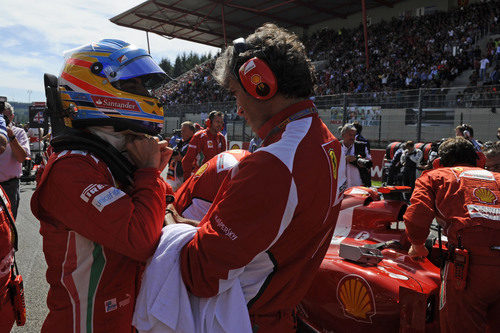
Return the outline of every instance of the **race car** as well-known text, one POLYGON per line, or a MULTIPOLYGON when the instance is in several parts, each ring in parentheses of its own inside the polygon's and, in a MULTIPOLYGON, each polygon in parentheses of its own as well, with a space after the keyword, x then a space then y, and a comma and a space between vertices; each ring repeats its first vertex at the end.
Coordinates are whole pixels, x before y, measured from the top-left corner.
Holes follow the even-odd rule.
POLYGON ((354 187, 346 191, 333 237, 330 246, 310 289, 297 309, 300 332, 439 332, 439 321, 438 314, 440 275, 435 239, 429 238, 427 245, 431 250, 431 261, 427 258, 420 262, 412 261, 407 253, 410 244, 405 236, 404 225, 400 222, 407 206, 402 199, 402 193, 409 190, 407 186, 374 188, 354 187))

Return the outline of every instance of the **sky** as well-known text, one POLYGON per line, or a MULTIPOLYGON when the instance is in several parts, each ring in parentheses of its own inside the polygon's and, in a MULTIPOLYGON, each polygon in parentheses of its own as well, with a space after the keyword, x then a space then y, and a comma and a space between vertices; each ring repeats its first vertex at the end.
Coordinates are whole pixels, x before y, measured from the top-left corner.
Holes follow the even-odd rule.
MULTIPOLYGON (((59 75, 63 62, 63 52, 81 45, 107 38, 120 39, 147 50, 146 32, 124 27, 111 23, 109 19, 145 1, 140 0, 33 0, 0 0, 0 88, 0 96, 7 96, 8 100, 22 102, 45 101, 43 86, 43 73, 59 75)), ((168 58, 173 62, 178 54, 192 51, 199 54, 216 53, 219 49, 178 39, 169 39, 149 33, 151 56, 158 62, 163 58, 168 58)))

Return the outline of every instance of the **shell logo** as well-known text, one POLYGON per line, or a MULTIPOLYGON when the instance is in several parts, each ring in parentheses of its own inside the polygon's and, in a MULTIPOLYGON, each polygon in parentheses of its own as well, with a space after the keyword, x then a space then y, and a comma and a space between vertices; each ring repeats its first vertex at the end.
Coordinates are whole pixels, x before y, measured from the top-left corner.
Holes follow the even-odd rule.
POLYGON ((196 171, 196 172, 194 176, 195 177, 200 177, 208 168, 210 163, 208 162, 204 164, 196 171))
POLYGON ((496 196, 490 189, 481 187, 479 188, 475 188, 473 192, 473 194, 481 203, 490 204, 495 204, 497 200, 496 196))
POLYGON ((371 317, 376 314, 376 311, 373 293, 371 288, 364 278, 358 275, 352 274, 343 277, 340 281, 337 287, 337 298, 343 310, 345 316, 360 322, 372 323, 371 317))
POLYGON ((257 85, 261 83, 262 81, 260 75, 256 74, 253 74, 251 78, 251 82, 255 85, 257 85))

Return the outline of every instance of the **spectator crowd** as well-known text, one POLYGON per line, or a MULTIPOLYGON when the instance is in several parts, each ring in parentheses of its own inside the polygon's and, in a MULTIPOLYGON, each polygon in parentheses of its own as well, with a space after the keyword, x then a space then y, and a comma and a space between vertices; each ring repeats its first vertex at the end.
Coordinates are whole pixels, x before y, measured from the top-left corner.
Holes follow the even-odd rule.
POLYGON ((319 72, 318 95, 348 92, 359 92, 447 87, 462 71, 473 67, 476 61, 481 61, 481 50, 474 43, 489 31, 496 29, 499 10, 498 2, 487 2, 445 12, 438 11, 429 15, 395 18, 388 22, 384 21, 370 26, 368 40, 370 66, 367 71, 365 62, 363 28, 338 30, 324 29, 313 34, 306 42, 311 58, 317 60, 328 60, 328 67, 319 72))
MULTIPOLYGON (((325 28, 303 39, 311 60, 318 63, 316 96, 344 93, 385 92, 423 88, 446 88, 465 70, 474 69, 469 79, 469 87, 457 96, 459 103, 471 105, 472 91, 479 86, 476 98, 492 91, 488 88, 482 88, 483 84, 498 84, 500 77, 496 63, 500 47, 500 39, 489 39, 485 52, 480 49, 477 43, 485 34, 498 32, 498 20, 500 13, 499 1, 490 1, 457 8, 446 12, 438 11, 421 16, 406 16, 370 25, 368 34, 369 68, 366 68, 363 29, 362 24, 358 28, 337 30, 325 28)), ((209 60, 160 88, 155 92, 166 106, 180 104, 194 104, 210 102, 224 102, 232 99, 229 93, 215 83, 211 75, 214 65, 214 60, 209 60)))

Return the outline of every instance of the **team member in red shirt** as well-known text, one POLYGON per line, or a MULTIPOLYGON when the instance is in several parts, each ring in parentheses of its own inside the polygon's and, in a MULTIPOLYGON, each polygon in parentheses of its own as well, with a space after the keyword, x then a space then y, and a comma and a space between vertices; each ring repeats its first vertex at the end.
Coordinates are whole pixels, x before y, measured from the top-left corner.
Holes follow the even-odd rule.
POLYGON ((205 163, 219 153, 226 150, 226 141, 224 136, 219 132, 223 130, 224 124, 224 114, 219 111, 211 111, 207 121, 207 129, 196 132, 189 144, 187 152, 182 161, 183 174, 186 181, 199 167, 197 166, 205 163), (202 163, 197 164, 198 160, 202 163))
POLYGON ((199 168, 197 172, 176 191, 175 198, 174 207, 183 217, 200 221, 209 209, 223 181, 232 168, 237 165, 242 158, 250 154, 247 150, 234 149, 218 154, 199 168))
POLYGON ((163 110, 159 107, 158 100, 147 91, 163 81, 165 74, 154 62, 146 51, 119 40, 103 40, 75 49, 67 58, 58 81, 50 80, 48 98, 51 113, 55 122, 62 116, 74 128, 66 128, 55 136, 51 143, 55 152, 50 157, 31 202, 32 213, 40 220, 40 232, 43 237, 43 249, 48 268, 46 276, 50 287, 47 298, 49 311, 41 332, 136 332, 131 325, 136 296, 146 260, 153 254, 160 237, 166 208, 165 197, 172 190, 160 176, 172 153, 166 142, 159 143, 151 136, 160 132, 163 122, 163 110), (60 98, 61 107, 53 104, 55 98, 60 98))
POLYGON ((404 215, 407 236, 412 244, 408 254, 415 258, 427 256, 428 252, 424 245, 431 224, 434 218, 441 224, 448 239, 449 255, 442 272, 443 278, 440 295, 440 319, 442 332, 485 332, 487 326, 500 328, 500 242, 500 174, 476 167, 477 156, 473 144, 461 137, 446 140, 439 148, 439 153, 443 167, 424 173, 417 181, 411 200, 411 204, 404 215))
POLYGON ((200 223, 200 227, 193 239, 182 249, 180 262, 183 281, 192 294, 199 297, 215 296, 231 286, 224 281, 237 277, 244 293, 253 329, 262 332, 294 332, 293 310, 306 292, 328 248, 338 215, 343 190, 346 186, 344 173, 345 161, 342 156, 340 144, 320 119, 313 103, 309 98, 313 93, 314 70, 303 45, 295 35, 272 24, 266 24, 258 29, 245 40, 239 39, 226 49, 216 63, 214 77, 235 96, 240 115, 263 140, 262 148, 241 160, 224 180, 210 209, 200 223))

